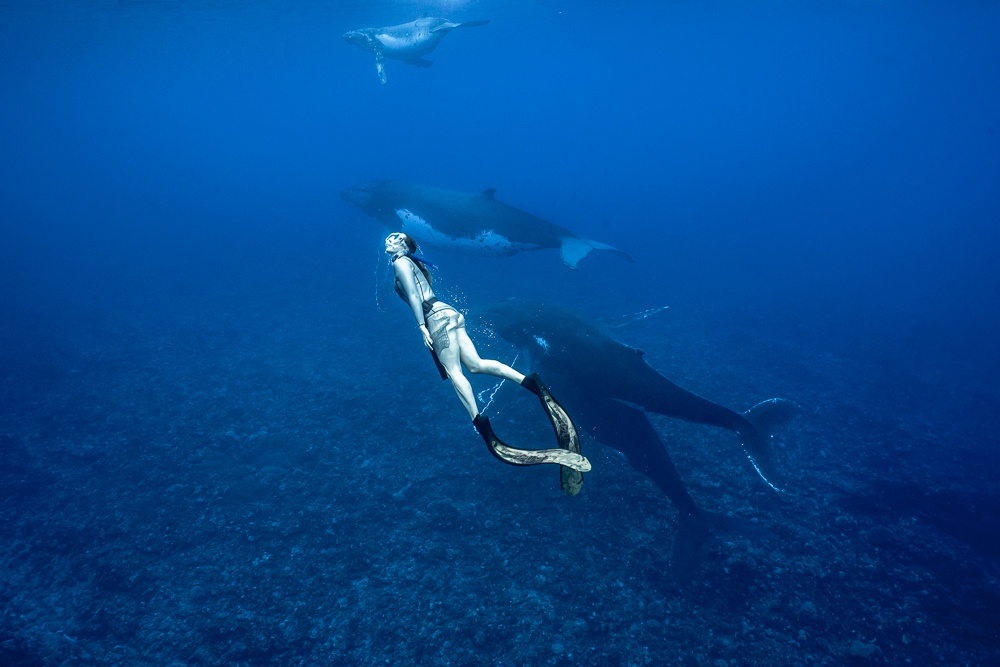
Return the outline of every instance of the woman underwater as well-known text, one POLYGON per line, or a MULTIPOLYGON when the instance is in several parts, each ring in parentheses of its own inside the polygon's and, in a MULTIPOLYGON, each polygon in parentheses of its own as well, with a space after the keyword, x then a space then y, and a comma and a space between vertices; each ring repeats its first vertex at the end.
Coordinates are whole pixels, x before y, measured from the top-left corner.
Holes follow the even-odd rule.
POLYGON ((536 374, 525 376, 499 361, 481 358, 466 330, 464 315, 448 304, 437 299, 431 287, 431 276, 426 263, 415 255, 417 244, 412 238, 400 231, 385 237, 385 252, 390 256, 395 277, 394 290, 412 311, 427 347, 431 350, 443 379, 450 379, 459 398, 493 455, 503 462, 515 465, 557 464, 569 469, 563 471, 563 486, 571 495, 580 489, 578 483, 573 491, 567 487, 567 477, 582 481, 581 473, 591 470, 590 462, 580 454, 579 439, 573 423, 536 374), (490 375, 516 382, 539 397, 559 440, 560 449, 524 450, 508 446, 496 437, 486 416, 480 414, 473 390, 462 369, 463 364, 471 373, 490 375))

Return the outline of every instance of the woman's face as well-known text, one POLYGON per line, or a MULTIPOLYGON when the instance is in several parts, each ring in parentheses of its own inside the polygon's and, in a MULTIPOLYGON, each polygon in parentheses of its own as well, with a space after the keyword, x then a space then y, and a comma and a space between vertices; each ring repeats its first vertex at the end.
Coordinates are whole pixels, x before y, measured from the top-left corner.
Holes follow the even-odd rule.
POLYGON ((401 233, 392 233, 385 238, 385 252, 388 254, 394 254, 398 252, 407 252, 407 247, 405 243, 405 235, 401 233))

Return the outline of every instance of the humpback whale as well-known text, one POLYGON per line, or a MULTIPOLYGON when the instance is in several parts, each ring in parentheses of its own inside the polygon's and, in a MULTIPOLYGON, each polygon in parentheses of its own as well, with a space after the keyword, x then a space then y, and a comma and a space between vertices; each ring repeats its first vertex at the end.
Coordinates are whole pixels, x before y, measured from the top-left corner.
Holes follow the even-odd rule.
POLYGON ((558 389, 560 399, 584 432, 622 453, 632 467, 643 474, 667 495, 679 512, 679 529, 672 556, 672 569, 679 578, 689 575, 700 560, 713 528, 740 528, 734 520, 701 510, 690 496, 668 452, 645 412, 654 412, 687 421, 725 428, 737 433, 757 473, 776 491, 783 485, 768 441, 773 431, 786 423, 799 408, 793 402, 778 398, 768 399, 741 413, 691 393, 667 379, 646 362, 641 351, 618 342, 596 324, 563 309, 537 302, 509 299, 490 308, 484 316, 495 333, 528 354, 533 364, 558 389))
POLYGON ((379 28, 363 28, 347 32, 343 36, 346 40, 374 54, 379 78, 382 84, 386 84, 387 79, 384 67, 385 58, 397 59, 419 67, 430 67, 433 63, 423 57, 433 51, 444 37, 455 28, 482 26, 490 21, 485 20, 456 23, 443 18, 425 17, 407 23, 379 28))
POLYGON ((632 261, 623 251, 601 242, 580 238, 567 229, 497 200, 494 188, 473 194, 390 180, 380 180, 364 186, 348 188, 342 191, 341 196, 384 224, 408 234, 422 244, 501 256, 509 256, 523 251, 547 248, 559 248, 564 264, 575 269, 579 261, 593 250, 607 250, 615 252, 632 261))

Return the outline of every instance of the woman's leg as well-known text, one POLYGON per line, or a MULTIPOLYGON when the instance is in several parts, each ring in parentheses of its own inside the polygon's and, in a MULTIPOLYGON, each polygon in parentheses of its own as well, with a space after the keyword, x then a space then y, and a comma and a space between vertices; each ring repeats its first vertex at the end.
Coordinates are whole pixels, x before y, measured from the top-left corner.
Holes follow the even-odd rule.
POLYGON ((456 333, 457 329, 452 328, 434 336, 435 340, 434 348, 439 360, 446 371, 460 400, 467 411, 470 419, 474 419, 479 414, 478 407, 473 390, 470 383, 464 375, 462 370, 459 338, 456 333), (439 344, 447 341, 446 345, 439 344))
MULTIPOLYGON (((461 369, 463 363, 472 373, 483 373, 510 380, 521 384, 526 377, 507 365, 494 360, 482 360, 466 331, 464 317, 459 313, 449 324, 447 331, 447 343, 435 344, 439 358, 449 375, 460 398, 473 419, 473 423, 494 456, 506 463, 516 465, 557 464, 575 470, 575 486, 569 487, 563 482, 564 487, 570 495, 578 493, 583 478, 577 473, 589 472, 591 463, 581 455, 573 424, 557 405, 564 423, 559 423, 550 416, 558 437, 563 437, 560 428, 566 431, 567 446, 544 450, 525 450, 512 447, 499 440, 493 431, 488 418, 479 414, 472 388, 461 369), (575 447, 568 446, 575 443, 575 447)), ((545 400, 539 391, 533 390, 543 401, 543 406, 545 400)))
POLYGON ((485 374, 513 381, 519 384, 524 380, 524 375, 510 367, 496 360, 481 358, 472 340, 468 335, 463 322, 456 330, 461 363, 473 374, 485 374))

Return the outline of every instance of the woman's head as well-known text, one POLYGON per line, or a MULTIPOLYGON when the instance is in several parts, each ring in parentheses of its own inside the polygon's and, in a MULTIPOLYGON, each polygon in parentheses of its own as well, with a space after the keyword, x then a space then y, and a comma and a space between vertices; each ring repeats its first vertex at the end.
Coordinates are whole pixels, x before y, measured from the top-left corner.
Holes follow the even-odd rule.
POLYGON ((388 235, 385 239, 385 252, 392 256, 393 264, 397 258, 405 254, 409 256, 430 284, 432 278, 428 268, 428 263, 424 260, 414 255, 417 251, 418 247, 415 241, 409 236, 401 232, 395 232, 388 235))
POLYGON ((394 232, 385 237, 385 252, 391 254, 402 252, 407 253, 412 253, 416 251, 417 245, 415 241, 407 235, 401 232, 394 232))

